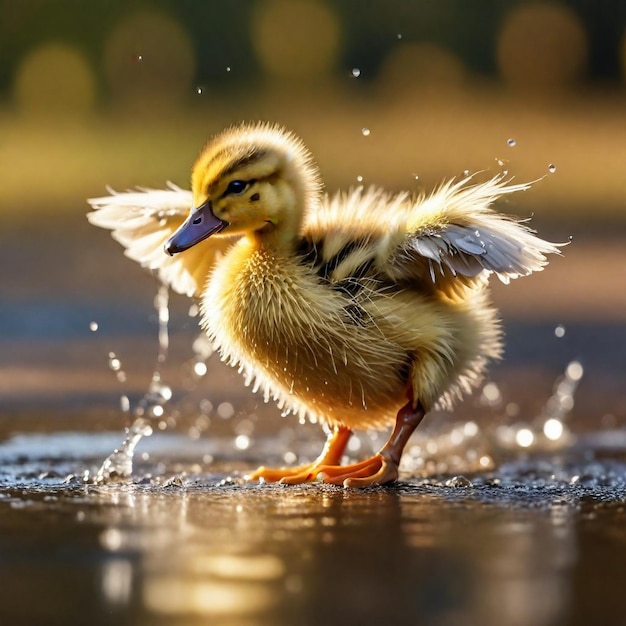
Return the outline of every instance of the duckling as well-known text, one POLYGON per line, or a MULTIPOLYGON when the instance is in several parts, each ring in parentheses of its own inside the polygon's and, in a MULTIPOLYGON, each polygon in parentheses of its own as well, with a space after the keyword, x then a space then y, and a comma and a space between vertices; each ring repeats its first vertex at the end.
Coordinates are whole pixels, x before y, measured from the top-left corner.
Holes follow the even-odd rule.
POLYGON ((258 123, 230 127, 207 143, 192 168, 190 193, 171 184, 167 190, 142 190, 91 199, 90 223, 107 228, 126 249, 126 255, 159 274, 174 290, 200 299, 201 324, 224 361, 239 368, 247 382, 284 410, 323 424, 328 435, 323 451, 314 462, 295 467, 259 468, 247 478, 293 484, 316 480, 352 487, 387 484, 397 479, 401 455, 411 435, 431 408, 449 408, 479 385, 488 362, 501 357, 502 331, 486 285, 492 273, 504 281, 544 269, 548 254, 560 254, 559 245, 541 239, 521 221, 498 213, 491 206, 497 198, 530 188, 530 184, 512 184, 500 174, 480 184, 471 176, 446 182, 429 195, 390 194, 376 187, 357 187, 330 197, 323 194, 319 170, 309 150, 298 137, 276 124, 258 123), (340 462, 353 429, 380 429, 392 426, 391 436, 377 454, 360 462, 342 466, 340 462))

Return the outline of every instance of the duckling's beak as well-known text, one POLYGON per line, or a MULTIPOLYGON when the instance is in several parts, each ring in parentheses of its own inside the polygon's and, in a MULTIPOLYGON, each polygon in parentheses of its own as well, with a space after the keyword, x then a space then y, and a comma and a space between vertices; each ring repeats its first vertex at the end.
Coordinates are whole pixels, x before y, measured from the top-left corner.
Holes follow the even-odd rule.
POLYGON ((204 204, 194 209, 185 221, 165 244, 165 251, 170 255, 186 250, 212 235, 221 231, 229 224, 221 220, 214 215, 212 209, 212 202, 208 200, 204 204))

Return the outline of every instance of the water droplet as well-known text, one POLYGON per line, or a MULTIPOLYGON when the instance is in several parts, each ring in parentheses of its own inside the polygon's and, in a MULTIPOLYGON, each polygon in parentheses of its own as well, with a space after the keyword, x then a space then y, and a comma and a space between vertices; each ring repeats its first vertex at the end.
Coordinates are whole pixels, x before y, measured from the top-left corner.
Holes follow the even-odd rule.
POLYGON ((549 172, 551 173, 555 173, 557 169, 555 164, 549 164, 548 169, 549 172))
POLYGON ((229 66, 226 67, 226 72, 231 72, 231 67, 229 66))
POLYGON ((492 382, 485 384, 485 385, 482 391, 482 396, 484 400, 489 406, 493 406, 498 404, 502 401, 502 397, 500 391, 498 387, 495 383, 492 382))
POLYGON ((512 417, 513 418, 518 416, 520 412, 520 408, 518 404, 514 402, 510 402, 506 404, 505 409, 505 413, 508 417, 512 417))
POLYGON ((123 394, 120 398, 120 407, 123 412, 128 412, 130 409, 130 402, 128 396, 124 395, 123 394))
POLYGON ((360 439, 358 438, 360 437, 353 436, 349 441, 347 447, 347 449, 351 452, 358 452, 361 448, 362 444, 360 439))
POLYGON ((297 455, 292 451, 288 451, 283 455, 283 459, 286 464, 291 465, 295 464, 297 460, 297 455))
POLYGON ((496 158, 496 161, 499 167, 505 166, 504 165, 504 161, 498 158, 496 158))
POLYGON ((352 76, 356 78, 358 78, 361 74, 361 70, 358 68, 353 68, 351 72, 352 76))
POLYGON ((566 331, 565 327, 561 324, 560 324, 555 327, 554 332, 554 333, 557 338, 561 338, 565 335, 566 331))
POLYGON ((232 404, 228 402, 224 402, 219 404, 217 408, 217 413, 220 418, 224 419, 228 419, 232 418, 235 412, 234 408, 232 404))
POLYGON ((402 38, 402 33, 397 33, 396 38, 399 40, 403 39, 402 38))
POLYGON ((447 480, 444 485, 448 487, 459 488, 468 488, 473 487, 472 482, 464 476, 456 476, 447 480))
POLYGON ((463 171, 463 175, 467 177, 471 174, 470 173, 469 169, 466 169, 463 171))
POLYGON ((582 378, 584 371, 583 367, 581 363, 577 361, 573 361, 568 364, 566 371, 566 376, 570 379, 574 381, 578 381, 582 378))
POLYGON ((363 176, 360 175, 356 177, 357 182, 363 182, 363 176))
POLYGON ((94 332, 98 331, 99 327, 98 323, 94 321, 91 321, 89 325, 90 331, 94 332))
POLYGON ((194 370, 194 374, 199 377, 202 377, 206 375, 208 369, 206 364, 203 362, 198 362, 196 363, 195 363, 193 368, 194 370))
POLYGON ((510 147, 515 147, 516 145, 516 140, 512 138, 509 138, 507 141, 507 145, 510 147))
POLYGON ((553 418, 549 418, 544 424, 543 431, 546 437, 552 441, 560 439, 563 434, 564 430, 562 422, 560 420, 553 418))
POLYGON ((370 130, 369 128, 364 127, 361 131, 363 136, 369 136, 371 131, 370 130))
POLYGON ((143 57, 141 54, 137 54, 133 56, 133 61, 137 63, 141 63, 143 61, 143 57))
POLYGON ((234 430, 237 435, 246 435, 251 436, 255 429, 255 424, 252 419, 244 418, 240 422, 236 424, 234 430))
POLYGON ((200 86, 199 85, 196 89, 196 93, 200 95, 203 93, 203 88, 200 86))
POLYGON ((535 437, 533 432, 528 428, 520 428, 517 432, 515 438, 517 444, 521 447, 528 448, 533 444, 535 437))
POLYGON ((235 439, 235 447, 240 450, 245 450, 249 448, 251 443, 250 437, 246 435, 238 435, 235 439))
POLYGON ((463 427, 463 431, 465 436, 469 438, 473 437, 477 435, 479 431, 478 425, 474 421, 470 421, 465 423, 463 427))

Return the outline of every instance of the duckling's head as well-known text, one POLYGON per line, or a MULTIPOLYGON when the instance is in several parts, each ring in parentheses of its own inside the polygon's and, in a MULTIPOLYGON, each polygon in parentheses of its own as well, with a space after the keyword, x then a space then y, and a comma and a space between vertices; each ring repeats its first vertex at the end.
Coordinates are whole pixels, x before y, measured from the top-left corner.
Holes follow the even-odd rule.
POLYGON ((243 125, 226 129, 207 144, 193 166, 191 179, 194 204, 187 219, 168 241, 165 248, 169 254, 180 252, 215 234, 230 235, 245 234, 271 238, 278 242, 288 242, 297 236, 304 212, 317 203, 321 190, 319 172, 311 154, 299 138, 277 125, 260 123, 243 125))

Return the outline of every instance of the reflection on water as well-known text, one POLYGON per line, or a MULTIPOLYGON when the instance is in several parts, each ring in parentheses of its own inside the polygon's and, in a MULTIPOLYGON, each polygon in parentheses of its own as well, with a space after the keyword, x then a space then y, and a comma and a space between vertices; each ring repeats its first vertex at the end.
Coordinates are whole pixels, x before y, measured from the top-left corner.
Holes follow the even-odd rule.
POLYGON ((95 462, 98 452, 110 444, 112 436, 86 435, 64 443, 74 454, 62 449, 62 434, 56 440, 57 457, 40 447, 36 456, 37 436, 1 443, 0 506, 0 576, 11 583, 0 590, 0 624, 37 623, 41 606, 49 606, 58 623, 185 624, 519 624, 589 623, 593 615, 586 611, 585 586, 600 576, 606 581, 597 601, 606 600, 605 615, 614 617, 620 609, 609 598, 624 581, 623 564, 626 553, 626 447, 616 448, 616 436, 610 456, 604 451, 605 438, 582 442, 581 451, 526 458, 513 457, 497 469, 460 476, 438 475, 402 482, 393 487, 352 490, 319 484, 294 487, 248 484, 221 473, 210 473, 190 460, 198 456, 197 441, 174 462, 172 450, 181 448, 183 438, 162 434, 163 448, 154 448, 159 438, 151 439, 150 462, 138 464, 133 482, 93 485, 63 474, 95 462), (91 460, 76 451, 90 449, 91 460))

